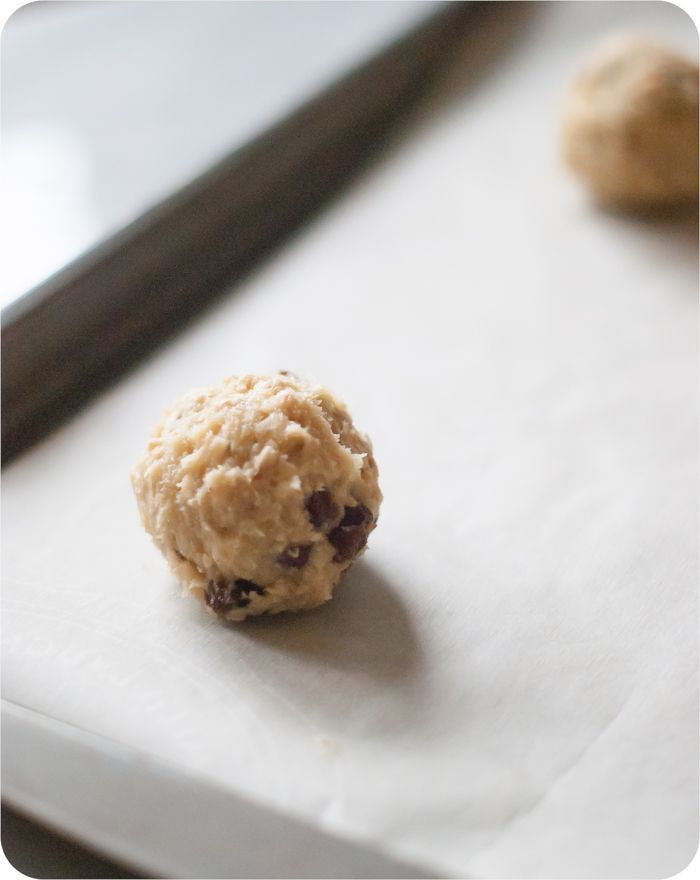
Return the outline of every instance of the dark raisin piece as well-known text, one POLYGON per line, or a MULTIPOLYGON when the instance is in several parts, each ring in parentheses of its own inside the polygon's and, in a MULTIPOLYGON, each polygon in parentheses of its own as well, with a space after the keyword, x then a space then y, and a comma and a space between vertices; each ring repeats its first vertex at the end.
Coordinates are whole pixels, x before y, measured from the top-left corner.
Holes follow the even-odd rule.
POLYGON ((304 544, 300 545, 290 545, 284 549, 284 551, 277 556, 276 562, 281 566, 293 568, 302 568, 307 564, 312 548, 312 544, 304 544))
POLYGON ((333 561, 337 563, 345 562, 354 558, 366 544, 369 533, 373 526, 373 519, 370 511, 364 505, 360 504, 354 507, 346 507, 341 523, 329 533, 328 540, 336 551, 333 561))
POLYGON ((224 582, 219 582, 209 581, 205 593, 205 603, 217 613, 224 612, 232 607, 231 595, 229 585, 224 582))
POLYGON ((354 507, 345 507, 344 515, 339 525, 342 527, 347 526, 354 526, 366 523, 372 521, 372 515, 366 506, 361 503, 354 507))
POLYGON ((263 596, 266 592, 264 588, 251 581, 243 579, 237 579, 234 583, 232 589, 232 593, 237 607, 242 607, 250 603, 249 594, 254 593, 263 596))
POLYGON ((314 492, 306 499, 305 506, 311 523, 315 528, 320 530, 336 521, 340 514, 340 509, 333 499, 330 490, 324 488, 314 492))
POLYGON ((224 581, 210 581, 205 592, 205 603, 217 613, 224 613, 234 607, 242 608, 250 604, 250 593, 254 592, 260 595, 265 595, 265 589, 251 581, 243 579, 236 579, 232 585, 224 581))

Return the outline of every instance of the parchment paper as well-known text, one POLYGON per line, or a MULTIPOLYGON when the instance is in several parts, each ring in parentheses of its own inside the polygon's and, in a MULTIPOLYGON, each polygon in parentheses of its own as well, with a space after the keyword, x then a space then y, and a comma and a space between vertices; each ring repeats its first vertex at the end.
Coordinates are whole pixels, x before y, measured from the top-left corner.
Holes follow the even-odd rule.
POLYGON ((609 25, 641 23, 696 50, 691 21, 671 4, 549 4, 518 12, 517 28, 496 38, 503 48, 478 75, 459 65, 432 106, 350 192, 194 326, 67 426, 7 470, 4 479, 4 696, 147 751, 334 832, 458 876, 668 876, 685 866, 695 850, 697 829, 697 415, 696 230, 680 224, 612 216, 597 210, 558 166, 556 122, 562 93, 582 47, 609 25), (160 413, 180 392, 232 373, 286 368, 325 382, 347 400, 358 425, 373 437, 386 502, 369 550, 326 608, 304 615, 222 626, 180 595, 138 521, 127 474, 160 413))

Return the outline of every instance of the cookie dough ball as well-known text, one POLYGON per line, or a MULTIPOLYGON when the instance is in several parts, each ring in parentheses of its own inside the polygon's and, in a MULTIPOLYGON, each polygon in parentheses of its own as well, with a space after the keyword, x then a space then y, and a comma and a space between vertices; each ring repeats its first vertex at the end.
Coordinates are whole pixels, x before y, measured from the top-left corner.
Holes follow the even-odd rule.
POLYGON ((132 482, 143 523, 186 591, 203 601, 212 613, 237 622, 248 616, 309 608, 328 601, 341 575, 363 551, 369 534, 375 528, 381 500, 377 469, 369 439, 355 428, 345 407, 325 388, 311 385, 285 372, 274 376, 248 375, 226 379, 221 385, 184 395, 165 415, 132 473, 132 482))
POLYGON ((603 42, 592 55, 571 90, 565 110, 563 133, 565 159, 572 170, 583 178, 601 202, 623 208, 646 207, 666 207, 698 199, 698 65, 643 39, 620 37, 603 42))

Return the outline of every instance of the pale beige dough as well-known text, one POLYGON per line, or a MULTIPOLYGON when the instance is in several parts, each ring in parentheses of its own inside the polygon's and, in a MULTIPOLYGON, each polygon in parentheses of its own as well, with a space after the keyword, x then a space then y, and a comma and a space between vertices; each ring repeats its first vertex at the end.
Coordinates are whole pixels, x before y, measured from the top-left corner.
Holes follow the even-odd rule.
POLYGON ((563 148, 566 162, 588 185, 601 202, 624 208, 672 206, 698 199, 698 65, 644 39, 628 37, 607 38, 594 50, 569 93, 563 119, 563 148))
POLYGON ((249 375, 227 378, 221 385, 187 394, 166 413, 131 475, 142 522, 186 591, 203 601, 211 612, 230 620, 243 620, 246 616, 309 608, 328 601, 341 575, 364 550, 367 537, 375 527, 381 501, 377 470, 369 438, 356 430, 344 405, 323 387, 310 385, 289 373, 270 376, 249 375))

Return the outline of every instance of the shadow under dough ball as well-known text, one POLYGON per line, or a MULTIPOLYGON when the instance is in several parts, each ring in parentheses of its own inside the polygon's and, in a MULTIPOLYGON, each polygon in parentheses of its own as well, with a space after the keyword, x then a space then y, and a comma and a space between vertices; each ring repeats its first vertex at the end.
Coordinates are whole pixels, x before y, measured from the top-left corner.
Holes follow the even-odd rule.
POLYGON ((584 180, 601 203, 621 208, 666 208, 691 202, 698 197, 698 64, 641 38, 617 37, 605 41, 595 48, 570 91, 566 101, 563 123, 563 150, 567 165, 584 180))
POLYGON ((313 386, 286 372, 271 376, 248 375, 226 379, 221 385, 184 395, 163 417, 131 475, 142 522, 186 591, 203 601, 211 613, 238 622, 248 616, 309 608, 327 602, 343 572, 363 553, 370 532, 375 528, 382 498, 370 440, 355 428, 345 406, 323 387, 313 386))

